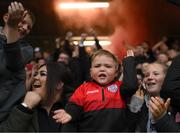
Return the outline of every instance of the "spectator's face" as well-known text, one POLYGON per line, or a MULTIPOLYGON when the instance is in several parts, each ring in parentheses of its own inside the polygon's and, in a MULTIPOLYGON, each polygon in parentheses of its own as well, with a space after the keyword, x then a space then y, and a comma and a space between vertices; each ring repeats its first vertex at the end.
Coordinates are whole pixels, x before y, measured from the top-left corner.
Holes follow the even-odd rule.
POLYGON ((144 52, 148 52, 149 48, 149 45, 147 43, 143 43, 142 46, 144 50, 144 52))
POLYGON ((109 83, 114 80, 117 75, 117 69, 115 63, 113 59, 105 55, 99 55, 101 56, 96 56, 92 62, 91 71, 91 75, 92 79, 93 79, 98 83, 102 85, 107 85, 109 83))
POLYGON ((46 94, 46 86, 47 74, 47 70, 46 66, 42 66, 37 72, 35 72, 32 86, 32 90, 38 93, 42 98, 43 100, 45 98, 46 94))
POLYGON ((164 81, 165 74, 163 68, 160 64, 150 64, 150 66, 149 64, 145 73, 144 79, 144 83, 148 86, 146 86, 147 88, 147 93, 151 95, 159 95, 163 81, 164 81))
POLYGON ((46 63, 45 59, 39 59, 38 62, 38 66, 40 66, 46 63))
POLYGON ((67 54, 63 53, 62 52, 59 56, 57 61, 60 62, 64 62, 66 64, 70 63, 69 62, 69 56, 67 54))
POLYGON ((168 46, 165 44, 164 44, 160 46, 160 51, 163 52, 167 52, 168 50, 168 46))
POLYGON ((42 53, 39 51, 35 51, 34 54, 35 58, 42 58, 42 53))
POLYGON ((28 34, 29 34, 33 26, 33 23, 31 17, 27 14, 23 20, 23 21, 18 24, 18 31, 20 34, 20 38, 22 38, 28 34))
POLYGON ((142 46, 136 46, 135 51, 135 56, 145 55, 144 54, 144 50, 142 46))
POLYGON ((157 57, 157 61, 161 63, 165 63, 168 62, 168 56, 165 54, 159 54, 157 57))
POLYGON ((46 59, 51 55, 47 52, 43 52, 43 56, 45 60, 46 59))
POLYGON ((171 59, 175 58, 178 54, 178 52, 172 49, 170 51, 169 49, 167 53, 169 58, 171 59))

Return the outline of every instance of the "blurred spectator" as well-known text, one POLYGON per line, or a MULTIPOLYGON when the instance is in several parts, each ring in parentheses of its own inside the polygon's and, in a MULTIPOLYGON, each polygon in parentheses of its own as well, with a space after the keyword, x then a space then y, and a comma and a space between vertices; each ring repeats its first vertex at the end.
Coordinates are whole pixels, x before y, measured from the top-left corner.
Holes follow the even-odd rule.
MULTIPOLYGON (((25 87, 25 78, 26 74, 24 68, 27 63, 32 59, 33 55, 33 50, 32 48, 23 38, 28 35, 32 28, 34 24, 34 19, 35 21, 33 14, 29 11, 25 11, 23 6, 21 3, 17 2, 13 2, 9 5, 8 9, 8 13, 3 16, 4 23, 4 27, 2 29, 0 37, 0 56, 1 60, 0 67, 0 106, 1 104, 0 111, 0 131, 4 131, 8 132, 4 129, 6 129, 8 124, 7 120, 9 116, 10 111, 11 112, 15 105, 21 102, 21 99, 24 95, 26 90, 25 87)), ((8 127, 9 129, 14 127, 8 127)))
POLYGON ((94 29, 90 29, 89 34, 94 37, 95 45, 95 50, 94 51, 101 49, 102 49, 102 46, 101 46, 97 37, 97 34, 94 29))
POLYGON ((43 58, 39 58, 37 62, 37 65, 40 66, 44 64, 46 64, 46 60, 43 58))
POLYGON ((163 37, 162 40, 161 40, 152 47, 152 51, 154 52, 155 56, 160 53, 163 52, 161 53, 166 53, 168 51, 168 47, 166 43, 167 41, 167 37, 163 37))
POLYGON ((34 50, 34 58, 37 62, 38 60, 39 59, 43 57, 42 53, 42 49, 39 47, 35 47, 34 50))
POLYGON ((142 69, 142 64, 149 61, 147 56, 146 55, 144 50, 142 46, 140 45, 139 45, 135 47, 134 50, 136 64, 136 68, 138 69, 142 69))
POLYGON ((169 49, 167 52, 167 54, 170 60, 171 60, 176 57, 179 53, 177 50, 173 49, 169 49))
POLYGON ((60 52, 62 53, 60 53, 58 58, 57 61, 58 62, 63 62, 67 65, 69 65, 70 57, 67 52, 63 51, 60 52))
POLYGON ((147 41, 144 42, 140 45, 143 47, 145 56, 147 57, 149 62, 151 62, 155 61, 155 58, 153 52, 150 48, 150 43, 147 41))
POLYGON ((158 53, 156 56, 156 58, 157 62, 166 64, 169 60, 168 55, 165 53, 158 53))

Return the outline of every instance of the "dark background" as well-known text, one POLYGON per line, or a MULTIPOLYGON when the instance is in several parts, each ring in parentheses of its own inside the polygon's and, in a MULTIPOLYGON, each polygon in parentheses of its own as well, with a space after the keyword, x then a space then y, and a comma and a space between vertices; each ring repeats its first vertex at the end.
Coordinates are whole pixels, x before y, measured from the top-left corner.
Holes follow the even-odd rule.
MULTIPOLYGON (((91 26, 97 31, 98 35, 105 36, 110 36, 112 43, 110 50, 114 51, 116 53, 120 53, 123 47, 123 41, 125 41, 129 44, 136 45, 144 41, 149 41, 151 46, 155 44, 158 41, 164 36, 172 37, 180 39, 180 8, 179 6, 180 0, 119 0, 110 0, 111 5, 107 13, 102 20, 102 15, 98 17, 94 23, 91 26)), ((65 36, 65 33, 70 30, 74 32, 75 35, 79 36, 83 32, 87 32, 86 26, 83 25, 86 24, 83 19, 76 16, 73 17, 76 18, 69 21, 75 24, 72 26, 67 26, 67 22, 62 16, 60 19, 54 9, 53 0, 19 0, 25 7, 29 9, 35 14, 36 18, 36 23, 29 37, 29 39, 33 46, 40 46, 48 49, 49 50, 53 49, 55 45, 54 39, 59 36, 65 36), (73 20, 79 20, 79 23, 82 22, 82 26, 78 28, 73 20)), ((1 18, 4 13, 7 12, 7 8, 9 4, 12 0, 0 0, 0 12, 1 18)), ((109 1, 107 0, 87 0, 90 1, 109 1)), ((66 2, 71 0, 58 0, 60 1, 64 1, 66 2)), ((75 1, 83 1, 81 0, 72 0, 75 1)), ((2 24, 2 18, 1 20, 1 26, 2 24)))

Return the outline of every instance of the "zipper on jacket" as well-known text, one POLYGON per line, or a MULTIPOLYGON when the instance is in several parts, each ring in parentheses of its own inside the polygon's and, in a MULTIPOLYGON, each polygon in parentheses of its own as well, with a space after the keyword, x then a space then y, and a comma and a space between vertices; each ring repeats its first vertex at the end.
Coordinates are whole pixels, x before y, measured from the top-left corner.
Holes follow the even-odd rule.
POLYGON ((104 90, 103 86, 102 89, 102 101, 105 101, 104 90))

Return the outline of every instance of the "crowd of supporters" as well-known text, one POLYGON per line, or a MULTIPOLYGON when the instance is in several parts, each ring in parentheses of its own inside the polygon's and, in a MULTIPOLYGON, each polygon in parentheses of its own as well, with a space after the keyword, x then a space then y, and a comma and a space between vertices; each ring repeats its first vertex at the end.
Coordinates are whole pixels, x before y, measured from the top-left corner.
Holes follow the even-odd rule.
POLYGON ((50 53, 39 47, 32 48, 23 38, 30 33, 35 21, 33 14, 24 8, 22 4, 18 2, 12 2, 8 8, 8 13, 3 16, 4 25, 1 29, 0 34, 0 119, 0 131, 11 132, 24 132, 28 131, 35 132, 73 132, 81 131, 85 132, 100 131, 109 132, 113 131, 128 132, 161 132, 165 131, 170 132, 176 132, 180 131, 180 117, 179 113, 180 105, 180 48, 178 40, 165 37, 151 47, 147 41, 135 46, 128 45, 127 50, 127 54, 120 64, 116 56, 102 47, 95 32, 91 31, 90 35, 94 37, 95 44, 91 48, 91 52, 87 52, 84 42, 88 34, 81 34, 81 40, 75 45, 72 40, 73 32, 67 32, 64 39, 59 37, 54 40, 56 48, 50 53))

